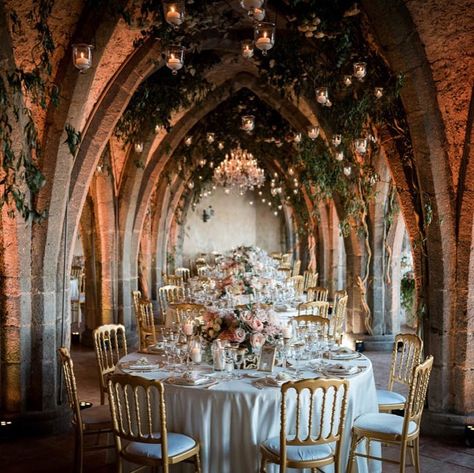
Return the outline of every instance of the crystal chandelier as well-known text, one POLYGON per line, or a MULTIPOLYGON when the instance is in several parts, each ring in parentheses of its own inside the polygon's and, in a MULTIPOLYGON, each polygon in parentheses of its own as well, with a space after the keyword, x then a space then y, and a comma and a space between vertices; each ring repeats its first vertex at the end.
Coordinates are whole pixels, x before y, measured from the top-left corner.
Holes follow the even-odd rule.
POLYGON ((213 175, 213 180, 215 184, 228 188, 233 187, 237 187, 243 190, 252 190, 256 187, 260 187, 264 183, 265 179, 264 170, 258 166, 257 161, 252 154, 239 147, 231 151, 230 156, 226 154, 225 158, 216 168, 213 175))

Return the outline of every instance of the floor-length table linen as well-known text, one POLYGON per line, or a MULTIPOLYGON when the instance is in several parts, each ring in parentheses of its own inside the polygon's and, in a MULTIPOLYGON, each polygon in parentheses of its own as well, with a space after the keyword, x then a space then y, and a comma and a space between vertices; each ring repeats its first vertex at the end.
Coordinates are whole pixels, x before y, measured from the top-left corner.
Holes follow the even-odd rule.
MULTIPOLYGON (((258 472, 259 458, 259 444, 270 437, 278 436, 280 431, 280 410, 281 398, 280 389, 271 387, 260 389, 253 386, 250 378, 222 382, 210 388, 180 386, 165 384, 168 430, 185 434, 201 441, 202 473, 241 473, 258 472)), ((355 418, 364 413, 378 412, 375 387, 371 362, 363 356, 350 363, 360 366, 367 366, 361 372, 348 378, 350 384, 345 435, 342 455, 344 472, 349 452, 351 427, 355 418)), ((149 379, 160 379, 169 375, 161 371, 134 373, 149 379)), ((186 473, 194 470, 188 465, 176 465, 173 471, 186 473)), ((365 460, 358 460, 359 473, 367 473, 365 460)), ((142 354, 132 353, 122 360, 128 361, 140 358, 142 354)), ((313 371, 303 372, 303 378, 318 377, 313 371)), ((378 463, 372 462, 370 473, 381 470, 378 463)), ((270 465, 267 469, 268 473, 276 473, 279 468, 270 465)), ((332 467, 326 467, 325 471, 329 472, 333 471, 332 467)), ((372 452, 376 453, 378 449, 376 445, 372 452)), ((292 471, 302 471, 309 472, 309 470, 288 470, 292 471)), ((147 355, 150 361, 154 356, 147 355)))

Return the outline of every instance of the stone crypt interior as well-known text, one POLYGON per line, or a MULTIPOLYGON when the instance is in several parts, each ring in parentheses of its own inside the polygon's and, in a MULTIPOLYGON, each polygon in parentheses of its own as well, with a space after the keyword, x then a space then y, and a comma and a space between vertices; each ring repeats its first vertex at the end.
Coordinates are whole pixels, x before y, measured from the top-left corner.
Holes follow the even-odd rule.
MULTIPOLYGON (((395 336, 400 333, 416 334, 423 342, 423 357, 434 356, 421 425, 421 469, 464 473, 474 470, 474 342, 474 156, 473 149, 474 7, 468 0, 338 0, 196 1, 164 2, 156 0, 4 0, 0 2, 0 150, 1 168, 0 267, 0 472, 42 471, 80 471, 74 455, 74 431, 58 349, 64 346, 71 350, 80 400, 101 404, 94 347, 94 329, 105 324, 123 324, 129 352, 137 351, 140 341, 134 290, 151 303, 158 341, 165 316, 159 291, 180 268, 188 268, 197 279, 202 258, 205 265, 216 264, 217 257, 239 246, 261 248, 281 261, 286 255, 290 276, 317 273, 317 286, 326 287, 331 299, 337 291, 347 291, 342 344, 353 349, 361 341, 373 366, 377 389, 387 385, 395 336), (250 152, 265 182, 230 186, 217 175, 231 153, 248 157, 250 152)), ((116 471, 110 452, 85 453, 83 471, 116 471)), ((382 471, 405 471, 384 462, 382 471)), ((382 450, 395 460, 398 455, 385 445, 382 450)), ((407 470, 416 470, 407 459, 407 470)))

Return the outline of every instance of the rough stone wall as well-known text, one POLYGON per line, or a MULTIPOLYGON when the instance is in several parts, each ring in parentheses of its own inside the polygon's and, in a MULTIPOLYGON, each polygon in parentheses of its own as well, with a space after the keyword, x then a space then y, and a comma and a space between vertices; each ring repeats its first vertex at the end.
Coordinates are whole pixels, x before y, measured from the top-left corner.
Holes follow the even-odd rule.
POLYGON ((411 14, 421 40, 424 46, 428 62, 431 68, 436 89, 439 108, 444 124, 447 142, 446 146, 449 157, 454 187, 458 185, 459 169, 463 151, 463 144, 465 139, 470 97, 474 80, 474 10, 472 2, 464 0, 406 0, 406 4, 411 14))

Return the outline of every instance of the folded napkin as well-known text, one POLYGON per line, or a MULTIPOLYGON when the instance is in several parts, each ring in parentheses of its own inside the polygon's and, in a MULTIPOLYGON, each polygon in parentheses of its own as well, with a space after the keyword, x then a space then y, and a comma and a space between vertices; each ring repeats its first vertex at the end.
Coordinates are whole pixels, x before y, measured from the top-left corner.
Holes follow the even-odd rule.
POLYGON ((126 363, 121 365, 121 368, 126 370, 137 371, 146 371, 157 370, 159 369, 159 365, 150 363, 147 364, 143 363, 133 362, 129 362, 131 363, 126 363))
POLYGON ((288 306, 284 304, 277 304, 273 307, 275 311, 280 312, 286 312, 288 310, 288 306))
POLYGON ((264 378, 258 381, 259 384, 263 384, 267 386, 270 386, 279 387, 286 382, 292 379, 291 376, 286 373, 282 372, 280 373, 279 373, 275 376, 267 376, 264 378))
POLYGON ((360 356, 359 353, 355 352, 352 350, 348 348, 344 347, 341 347, 336 350, 332 350, 325 353, 325 357, 331 359, 336 359, 334 360, 340 359, 340 360, 356 358, 360 356))
POLYGON ((182 376, 184 377, 180 377, 168 378, 167 381, 170 384, 180 385, 187 386, 197 386, 205 384, 208 384, 216 381, 210 379, 206 377, 202 377, 194 378, 188 377, 182 376))
POLYGON ((325 372, 329 374, 342 375, 349 375, 354 374, 358 372, 358 368, 355 366, 346 365, 338 364, 330 364, 325 367, 325 372))

